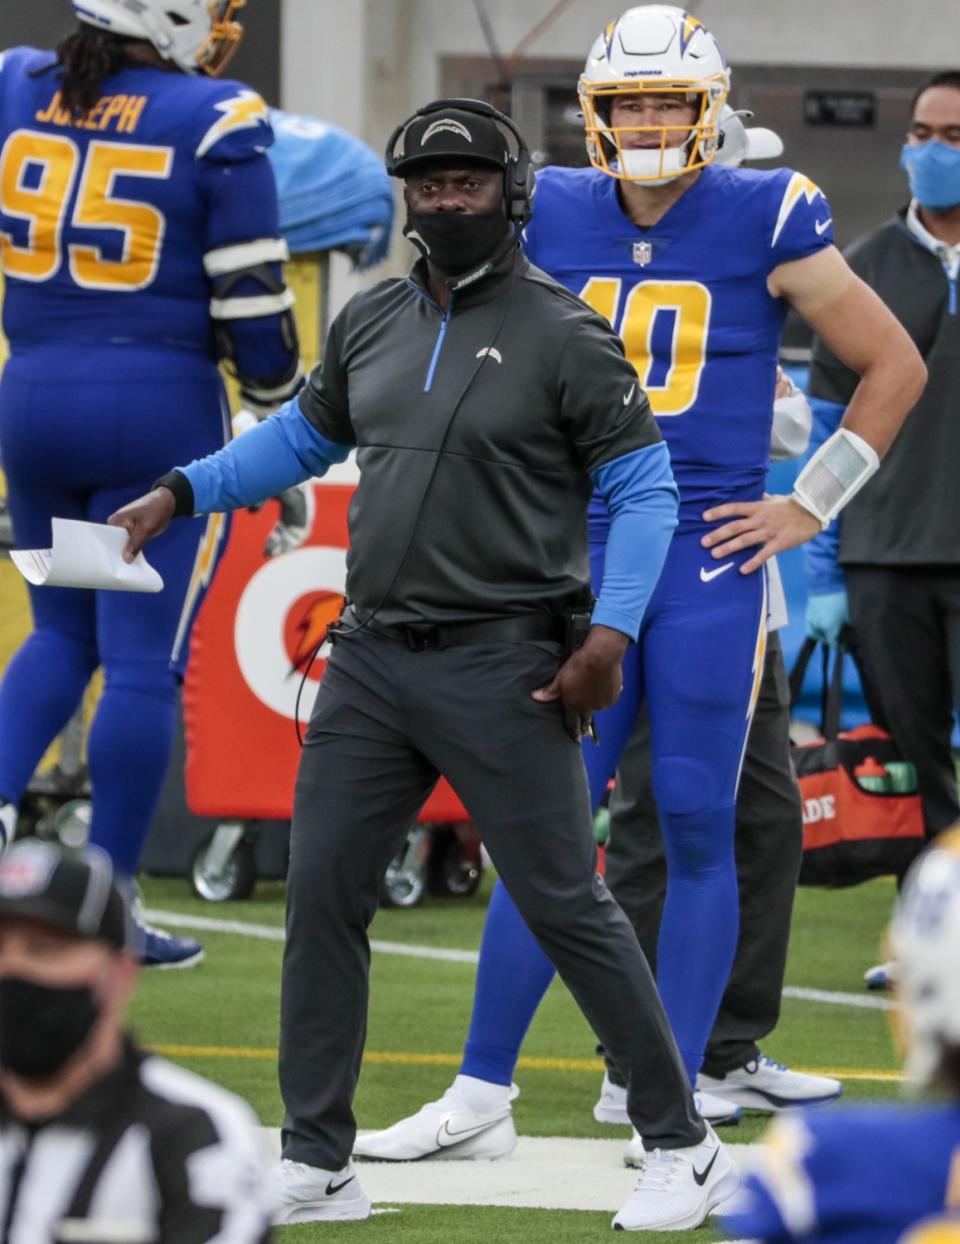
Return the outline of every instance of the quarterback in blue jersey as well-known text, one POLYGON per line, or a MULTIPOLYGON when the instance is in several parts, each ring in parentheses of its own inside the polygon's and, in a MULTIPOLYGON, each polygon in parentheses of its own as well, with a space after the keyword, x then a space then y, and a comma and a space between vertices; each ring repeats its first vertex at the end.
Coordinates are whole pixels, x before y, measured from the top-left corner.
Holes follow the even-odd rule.
MULTIPOLYGON (((525 246, 530 259, 591 304, 619 330, 669 448, 680 495, 680 524, 625 672, 624 693, 597 721, 601 745, 584 750, 595 804, 611 778, 643 695, 649 707, 655 788, 670 871, 658 952, 658 984, 689 1074, 695 1080, 729 972, 738 932, 733 843, 735 797, 741 759, 763 662, 766 611, 764 560, 820 531, 827 506, 842 505, 876 467, 924 380, 923 364, 894 320, 850 271, 832 244, 830 209, 818 187, 799 172, 732 169, 714 163, 730 75, 712 35, 695 18, 674 7, 651 5, 630 10, 606 28, 590 52, 580 86, 591 168, 548 168, 540 174, 525 246), (788 303, 835 343, 863 377, 845 429, 830 456, 799 480, 796 496, 763 499, 781 327, 788 303)), ((502 1127, 520 1043, 553 971, 502 888, 497 888, 485 931, 473 1020, 460 1076, 438 1112, 436 1103, 383 1133, 362 1137, 354 1152, 377 1159, 434 1153, 438 1127, 452 1112, 475 1128, 458 1157, 479 1152, 483 1116, 504 1133, 504 1153, 513 1143, 502 1127)), ((601 501, 590 514, 594 579, 599 582, 613 546, 601 501)))
MULTIPOLYGON (((276 190, 265 151, 273 139, 261 97, 240 83, 212 79, 240 37, 232 0, 87 0, 77 1, 78 28, 52 53, 21 46, 0 58, 0 257, 4 278, 3 328, 12 350, 0 384, 0 446, 16 540, 21 547, 50 547, 52 516, 103 522, 118 505, 142 493, 174 458, 206 453, 223 444, 229 424, 218 360, 232 366, 248 405, 268 406, 291 396, 300 375, 296 336, 281 267, 286 251, 278 230, 276 190)), ((92 842, 108 850, 121 874, 133 876, 159 796, 173 740, 178 676, 185 662, 189 622, 209 581, 226 533, 223 518, 180 524, 155 544, 152 557, 166 587, 156 596, 48 588, 30 590, 35 630, 12 660, 0 688, 0 821, 9 836, 18 802, 43 753, 76 709, 93 672, 102 665, 105 685, 90 731, 88 753, 93 795, 92 842)), ((149 933, 146 961, 178 964, 196 959, 201 947, 149 933)))
POLYGON ((778 1244, 799 1240, 835 1244, 947 1244, 960 1238, 960 972, 960 826, 944 833, 911 868, 892 924, 890 942, 897 968, 902 1013, 897 1026, 906 1054, 905 1070, 911 1083, 935 1099, 925 1104, 858 1106, 816 1115, 797 1114, 776 1121, 767 1134, 759 1159, 737 1196, 724 1207, 725 1228, 733 1235, 778 1244))

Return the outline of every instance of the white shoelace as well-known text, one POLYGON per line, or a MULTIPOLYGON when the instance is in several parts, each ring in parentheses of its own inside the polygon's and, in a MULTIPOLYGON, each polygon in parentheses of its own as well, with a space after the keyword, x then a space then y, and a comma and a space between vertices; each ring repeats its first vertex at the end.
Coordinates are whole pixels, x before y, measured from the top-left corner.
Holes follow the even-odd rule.
POLYGON ((655 1149, 646 1153, 646 1159, 643 1171, 635 1186, 634 1192, 658 1192, 669 1191, 677 1175, 682 1164, 676 1151, 665 1151, 655 1149))

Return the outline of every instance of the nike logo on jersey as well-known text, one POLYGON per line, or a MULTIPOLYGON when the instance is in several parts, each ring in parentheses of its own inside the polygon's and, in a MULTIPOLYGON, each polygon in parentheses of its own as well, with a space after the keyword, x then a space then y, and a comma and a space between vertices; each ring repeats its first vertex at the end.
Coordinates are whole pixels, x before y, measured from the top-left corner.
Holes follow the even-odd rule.
POLYGON ((637 386, 634 383, 622 400, 625 407, 629 405, 633 398, 637 386))
POLYGON ((825 232, 832 222, 832 216, 823 222, 815 222, 814 227, 817 234, 822 236, 825 232))
POLYGON ((708 571, 705 568, 701 567, 699 572, 701 581, 706 583, 714 579, 734 566, 734 562, 729 562, 718 568, 708 571))
POLYGON ((475 356, 477 358, 489 357, 493 359, 498 363, 502 365, 503 359, 499 351, 494 347, 486 347, 479 350, 475 356))
POLYGON ((335 1185, 332 1180, 328 1184, 324 1194, 327 1196, 333 1196, 340 1191, 356 1178, 354 1175, 335 1185))
POLYGON ((701 1173, 694 1167, 692 1172, 695 1183, 699 1186, 704 1185, 719 1155, 720 1149, 718 1144, 710 1161, 701 1173))
POLYGON ((437 1144, 439 1148, 443 1148, 460 1143, 488 1129, 491 1125, 490 1119, 480 1124, 455 1132, 450 1129, 450 1122, 448 1118, 440 1127, 437 1134, 437 1144))

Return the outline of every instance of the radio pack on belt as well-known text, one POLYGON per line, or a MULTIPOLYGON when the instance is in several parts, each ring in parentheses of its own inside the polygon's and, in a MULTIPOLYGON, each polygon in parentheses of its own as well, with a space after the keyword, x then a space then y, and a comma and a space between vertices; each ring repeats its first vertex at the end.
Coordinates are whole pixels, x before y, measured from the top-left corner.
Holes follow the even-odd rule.
MULTIPOLYGON (((830 673, 828 648, 823 648, 822 738, 791 748, 803 805, 803 853, 799 884, 837 887, 853 885, 880 875, 903 873, 924 845, 924 825, 914 766, 901 756, 891 736, 877 725, 866 724, 845 732, 840 730, 843 660, 850 647, 840 640, 830 673)), ((796 703, 817 641, 807 638, 790 673, 791 702, 796 703)))

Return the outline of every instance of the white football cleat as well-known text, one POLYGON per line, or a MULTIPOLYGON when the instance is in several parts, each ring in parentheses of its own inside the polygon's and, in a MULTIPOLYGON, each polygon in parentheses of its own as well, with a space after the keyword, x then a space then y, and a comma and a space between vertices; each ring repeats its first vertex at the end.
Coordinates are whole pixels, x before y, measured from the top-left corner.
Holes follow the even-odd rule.
POLYGON ((735 1192, 739 1186, 739 1175, 731 1157, 708 1123, 705 1139, 694 1147, 672 1150, 655 1149, 646 1154, 642 1171, 633 1191, 613 1220, 612 1225, 615 1230, 686 1230, 698 1227, 710 1213, 735 1192))
POLYGON ((360 1186, 351 1162, 339 1171, 331 1171, 289 1160, 283 1160, 270 1171, 269 1192, 270 1208, 275 1226, 318 1221, 358 1220, 370 1217, 371 1202, 360 1186))
POLYGON ((502 1104, 490 1110, 480 1111, 470 1106, 455 1082, 438 1101, 427 1103, 416 1113, 383 1130, 359 1135, 353 1147, 353 1156, 380 1161, 453 1160, 496 1160, 509 1157, 518 1143, 512 1116, 512 1102, 519 1094, 518 1086, 512 1085, 505 1091, 502 1104))
POLYGON ((768 1112, 775 1112, 800 1106, 815 1106, 839 1099, 843 1092, 843 1084, 834 1078, 793 1071, 761 1054, 743 1066, 726 1073, 722 1078, 713 1078, 701 1073, 698 1079, 698 1088, 743 1108, 768 1112))
MULTIPOLYGON (((626 1089, 614 1084, 605 1073, 600 1096, 593 1109, 593 1115, 596 1122, 632 1126, 627 1110, 626 1089)), ((694 1093, 695 1105, 702 1118, 714 1126, 738 1124, 743 1111, 731 1102, 699 1090, 694 1093)), ((635 1165, 628 1161, 626 1165, 635 1165)))

